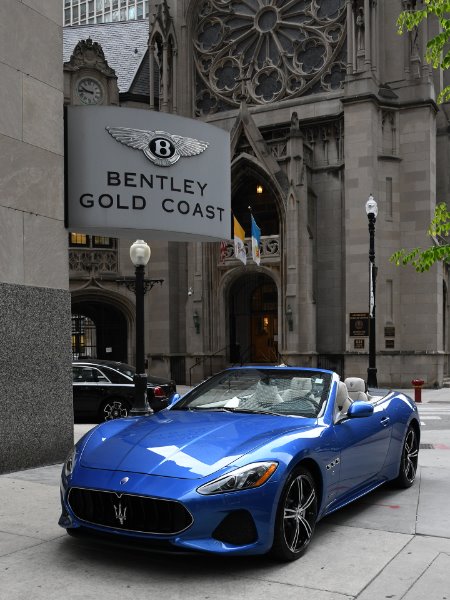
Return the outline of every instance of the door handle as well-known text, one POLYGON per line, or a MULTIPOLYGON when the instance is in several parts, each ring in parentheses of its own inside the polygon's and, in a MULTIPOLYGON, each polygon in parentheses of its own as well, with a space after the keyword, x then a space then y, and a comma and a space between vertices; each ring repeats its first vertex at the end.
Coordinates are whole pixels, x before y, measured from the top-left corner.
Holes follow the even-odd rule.
POLYGON ((387 427, 390 423, 390 418, 388 417, 383 417, 380 422, 384 427, 387 427))

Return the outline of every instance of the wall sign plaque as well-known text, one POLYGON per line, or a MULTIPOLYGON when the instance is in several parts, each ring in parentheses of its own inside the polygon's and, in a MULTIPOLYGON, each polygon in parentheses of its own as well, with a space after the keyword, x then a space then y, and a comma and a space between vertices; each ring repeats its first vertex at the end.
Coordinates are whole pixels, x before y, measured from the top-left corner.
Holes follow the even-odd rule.
POLYGON ((349 313, 349 337, 369 337, 369 313, 349 313))

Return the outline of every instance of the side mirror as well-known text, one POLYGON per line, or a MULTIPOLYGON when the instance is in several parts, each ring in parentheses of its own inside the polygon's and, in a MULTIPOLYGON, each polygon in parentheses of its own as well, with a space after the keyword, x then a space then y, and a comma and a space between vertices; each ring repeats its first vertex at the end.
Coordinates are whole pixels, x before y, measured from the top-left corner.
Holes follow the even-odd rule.
POLYGON ((367 417, 372 415, 374 411, 373 405, 365 401, 354 401, 349 407, 347 411, 347 418, 362 418, 367 417))

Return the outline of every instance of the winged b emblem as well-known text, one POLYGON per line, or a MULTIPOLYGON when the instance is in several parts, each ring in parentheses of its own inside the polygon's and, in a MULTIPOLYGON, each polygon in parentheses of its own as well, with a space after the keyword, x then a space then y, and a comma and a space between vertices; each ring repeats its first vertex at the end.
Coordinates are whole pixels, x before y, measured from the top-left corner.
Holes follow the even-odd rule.
POLYGON ((210 143, 191 138, 177 135, 162 131, 156 131, 119 127, 106 127, 106 129, 111 136, 119 142, 132 148, 142 150, 146 157, 156 165, 165 167, 173 165, 182 157, 190 157, 204 152, 210 143))

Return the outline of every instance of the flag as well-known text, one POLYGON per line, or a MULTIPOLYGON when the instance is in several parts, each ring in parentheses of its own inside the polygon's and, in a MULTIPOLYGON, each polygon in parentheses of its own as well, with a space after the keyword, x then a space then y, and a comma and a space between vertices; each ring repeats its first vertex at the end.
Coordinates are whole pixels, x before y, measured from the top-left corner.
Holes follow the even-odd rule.
POLYGON ((244 242, 245 234, 243 229, 235 217, 233 217, 234 221, 234 245, 235 257, 243 262, 243 264, 246 264, 246 251, 244 242))
POLYGON ((227 253, 227 249, 228 243, 225 241, 221 241, 220 244, 220 261, 221 263, 225 262, 226 255, 227 253))
POLYGON ((252 214, 251 217, 251 225, 252 247, 252 257, 255 263, 258 265, 260 264, 260 243, 261 231, 257 224, 252 214))

